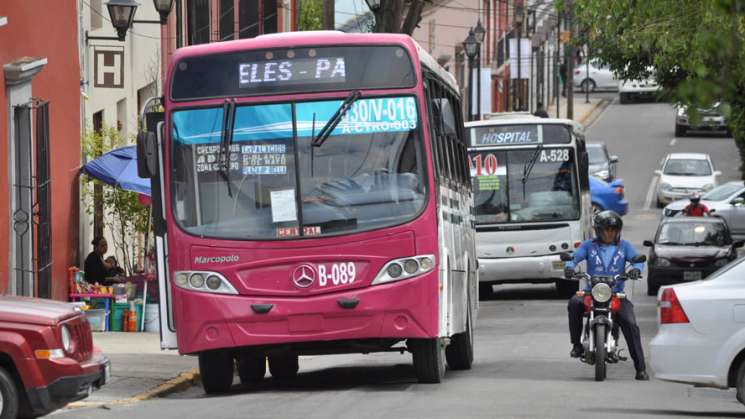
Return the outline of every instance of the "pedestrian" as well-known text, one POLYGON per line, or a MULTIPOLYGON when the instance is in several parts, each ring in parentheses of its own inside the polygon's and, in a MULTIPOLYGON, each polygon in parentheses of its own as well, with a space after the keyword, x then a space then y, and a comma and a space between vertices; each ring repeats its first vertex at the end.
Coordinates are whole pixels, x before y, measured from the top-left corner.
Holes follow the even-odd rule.
POLYGON ((537 107, 533 115, 538 117, 545 118, 549 118, 549 115, 543 106, 543 103, 539 101, 538 103, 537 101, 537 107))
POLYGON ((105 238, 99 236, 95 237, 91 243, 95 249, 87 256, 84 265, 85 279, 88 283, 92 284, 96 283, 107 286, 117 282, 115 278, 108 273, 115 266, 111 263, 103 259, 109 247, 105 238))
POLYGON ((562 61, 562 62, 559 67, 559 74, 560 82, 562 86, 562 97, 566 97, 566 92, 567 86, 566 88, 567 74, 567 67, 566 63, 562 61))

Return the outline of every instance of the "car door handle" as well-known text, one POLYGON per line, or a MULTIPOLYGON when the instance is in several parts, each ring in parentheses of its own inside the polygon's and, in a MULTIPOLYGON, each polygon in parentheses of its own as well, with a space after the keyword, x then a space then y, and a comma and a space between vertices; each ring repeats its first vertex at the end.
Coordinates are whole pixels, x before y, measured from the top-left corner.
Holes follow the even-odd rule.
POLYGON ((273 304, 253 304, 252 303, 251 308, 255 313, 260 314, 265 314, 269 312, 273 307, 273 304))

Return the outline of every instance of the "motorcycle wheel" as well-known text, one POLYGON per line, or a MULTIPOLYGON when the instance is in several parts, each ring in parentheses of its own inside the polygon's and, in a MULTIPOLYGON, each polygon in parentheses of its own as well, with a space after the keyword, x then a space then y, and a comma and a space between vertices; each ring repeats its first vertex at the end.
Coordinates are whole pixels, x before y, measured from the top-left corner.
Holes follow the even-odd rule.
POLYGON ((595 336, 594 334, 595 342, 595 381, 603 381, 606 377, 606 349, 605 345, 606 335, 606 326, 603 324, 598 324, 595 329, 595 336))

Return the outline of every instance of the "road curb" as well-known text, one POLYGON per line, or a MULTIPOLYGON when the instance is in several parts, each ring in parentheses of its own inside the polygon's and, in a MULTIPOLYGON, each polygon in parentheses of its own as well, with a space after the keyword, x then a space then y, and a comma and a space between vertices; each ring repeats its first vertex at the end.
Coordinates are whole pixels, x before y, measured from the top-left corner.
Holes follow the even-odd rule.
POLYGON ((64 409, 96 408, 105 406, 120 405, 128 405, 147 400, 168 395, 177 392, 185 390, 191 386, 200 382, 201 378, 198 368, 194 368, 183 372, 171 379, 144 392, 128 398, 102 402, 93 402, 81 401, 68 404, 64 409))
POLYGON ((585 113, 585 115, 577 121, 581 124, 587 129, 597 118, 612 102, 612 101, 602 98, 593 106, 589 112, 585 113))

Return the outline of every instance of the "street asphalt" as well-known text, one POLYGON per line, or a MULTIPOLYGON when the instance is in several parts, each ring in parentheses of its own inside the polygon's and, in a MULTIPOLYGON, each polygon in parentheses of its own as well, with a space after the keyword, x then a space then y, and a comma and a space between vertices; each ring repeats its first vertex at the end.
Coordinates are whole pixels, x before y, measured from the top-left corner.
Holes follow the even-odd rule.
MULTIPOLYGON (((58 412, 52 415, 62 418, 332 418, 563 418, 593 417, 636 418, 683 417, 745 417, 745 407, 736 401, 734 392, 697 388, 653 379, 647 382, 635 382, 633 365, 629 362, 609 366, 607 382, 597 383, 593 380, 593 368, 568 357, 570 347, 567 327, 566 300, 556 296, 552 285, 496 286, 494 295, 481 302, 475 337, 475 362, 471 371, 448 372, 443 384, 417 384, 409 355, 387 354, 304 357, 300 360, 300 375, 293 383, 282 383, 269 378, 261 385, 249 388, 236 385, 232 394, 219 397, 206 397, 199 385, 166 397, 123 406, 58 412)), ((643 253, 642 240, 652 238, 660 216, 649 191, 654 185, 654 171, 667 153, 685 151, 708 152, 723 175, 722 181, 738 178, 739 157, 732 139, 718 136, 696 136, 675 139, 673 134, 674 114, 672 106, 666 103, 645 103, 619 105, 616 93, 596 94, 614 101, 592 124, 587 131, 588 141, 605 141, 611 153, 620 156, 619 177, 624 179, 631 210, 625 219, 624 237, 643 253)), ((644 280, 628 285, 646 347, 657 330, 655 298, 646 296, 644 280)))

